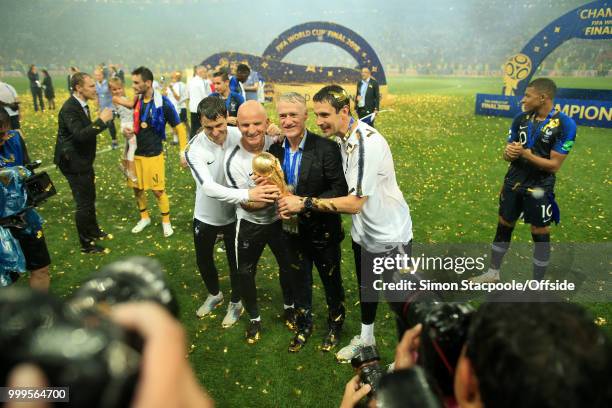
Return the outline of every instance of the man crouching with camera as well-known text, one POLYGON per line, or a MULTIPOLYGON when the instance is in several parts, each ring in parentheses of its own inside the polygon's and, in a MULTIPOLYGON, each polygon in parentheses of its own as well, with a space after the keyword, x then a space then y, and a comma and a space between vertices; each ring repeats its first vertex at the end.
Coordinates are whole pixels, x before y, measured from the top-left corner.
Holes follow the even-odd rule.
MULTIPOLYGON (((444 344, 444 333, 430 325, 438 319, 429 315, 411 329, 406 331, 396 351, 394 371, 379 378, 361 371, 346 386, 341 408, 360 406, 363 397, 368 396, 366 405, 386 408, 407 407, 513 408, 518 407, 608 407, 612 398, 612 393, 607 383, 612 373, 612 347, 608 337, 594 322, 592 316, 581 306, 531 294, 501 294, 480 306, 470 317, 469 327, 460 341, 463 345, 457 359, 444 344), (452 379, 451 388, 445 387, 447 377, 452 379), (428 345, 433 345, 434 354, 428 351, 428 345), (372 379, 377 380, 375 384, 367 384, 372 379), (446 368, 439 371, 436 366, 446 368)), ((452 315, 448 315, 447 320, 455 319, 452 315)))
POLYGON ((132 257, 115 261, 88 275, 76 291, 66 298, 60 298, 15 285, 0 292, 0 344, 9 353, 0 353, 0 383, 13 389, 34 388, 49 391, 52 386, 55 393, 39 394, 40 398, 9 393, 7 408, 27 406, 31 408, 45 408, 53 406, 111 408, 125 407, 140 408, 208 408, 215 405, 200 385, 187 359, 186 334, 177 318, 179 313, 178 303, 168 282, 163 267, 155 259, 144 257, 132 257), (24 401, 32 404, 23 406, 24 401))
MULTIPOLYGON (((17 216, 7 218, 0 217, 0 228, 7 230, 18 242, 25 259, 25 268, 30 271, 30 285, 33 289, 48 291, 50 281, 49 272, 50 258, 42 228, 27 228, 17 216)), ((7 168, 29 164, 29 159, 24 141, 19 132, 11 130, 10 118, 4 109, 0 109, 0 170, 7 168)), ((16 278, 17 273, 10 273, 6 280, 8 283, 16 278)))

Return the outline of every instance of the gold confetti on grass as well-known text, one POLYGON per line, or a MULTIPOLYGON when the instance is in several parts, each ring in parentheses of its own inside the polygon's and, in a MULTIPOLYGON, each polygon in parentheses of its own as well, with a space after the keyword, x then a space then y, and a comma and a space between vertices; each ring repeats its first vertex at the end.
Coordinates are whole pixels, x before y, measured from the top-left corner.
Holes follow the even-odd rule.
MULTIPOLYGON (((107 263, 128 255, 146 254, 157 257, 167 269, 170 284, 177 295, 189 342, 189 358, 200 380, 209 389, 221 406, 286 406, 298 399, 316 404, 328 392, 342 390, 351 372, 323 356, 309 354, 309 350, 291 356, 290 374, 301 376, 300 391, 292 381, 276 385, 241 375, 259 372, 267 378, 286 378, 287 334, 277 330, 275 318, 282 306, 276 262, 267 249, 260 263, 257 279, 264 330, 263 342, 248 350, 244 341, 244 318, 234 330, 222 331, 218 320, 196 320, 195 311, 206 292, 195 263, 191 225, 193 214, 194 182, 190 173, 178 167, 176 147, 167 146, 166 177, 175 234, 169 241, 163 238, 155 199, 148 193, 148 203, 153 223, 141 234, 131 234, 130 230, 139 219, 133 196, 116 167, 121 152, 109 151, 97 156, 95 167, 97 178, 97 212, 101 227, 116 236, 107 246, 113 251, 96 259, 80 255, 74 222, 74 204, 66 181, 56 169, 48 170, 59 192, 39 210, 46 221, 45 232, 52 255, 52 291, 65 297, 74 291, 83 278, 107 263), (257 397, 245 402, 222 390, 235 380, 245 388, 257 390, 257 397), (262 394, 283 394, 273 402, 262 394), (327 373, 325 384, 321 384, 320 372, 327 373), (244 367, 245 355, 250 363, 249 368, 244 367)), ((411 208, 416 242, 490 242, 495 231, 498 194, 507 166, 500 158, 510 119, 473 116, 473 95, 431 95, 415 94, 397 96, 390 106, 394 111, 381 114, 376 124, 391 147, 398 182, 411 208)), ((579 141, 558 175, 558 197, 562 210, 562 223, 552 229, 555 242, 609 242, 609 228, 605 228, 612 203, 606 188, 612 185, 609 169, 602 165, 611 156, 606 130, 579 127, 579 141)), ((33 114, 29 92, 22 92, 23 124, 31 158, 44 160, 43 166, 51 165, 57 129, 57 111, 33 114)), ((342 245, 342 271, 347 299, 346 341, 359 330, 359 305, 349 233, 351 217, 343 217, 347 236, 342 245)), ((381 309, 377 332, 381 352, 391 359, 396 340, 392 319, 385 319, 381 309)), ((321 286, 315 271, 314 309, 322 316, 318 324, 325 325, 326 309, 321 286)), ((226 254, 215 254, 222 290, 228 295, 229 285, 226 254)), ((520 224, 512 238, 518 242, 531 242, 528 226, 520 224)), ((596 313, 598 326, 606 326, 611 314, 605 309, 596 313)), ((110 146, 110 136, 106 132, 99 136, 99 150, 110 146)), ((57 89, 57 107, 68 97, 67 92, 57 89)), ((312 112, 307 123, 310 130, 317 131, 312 112)))

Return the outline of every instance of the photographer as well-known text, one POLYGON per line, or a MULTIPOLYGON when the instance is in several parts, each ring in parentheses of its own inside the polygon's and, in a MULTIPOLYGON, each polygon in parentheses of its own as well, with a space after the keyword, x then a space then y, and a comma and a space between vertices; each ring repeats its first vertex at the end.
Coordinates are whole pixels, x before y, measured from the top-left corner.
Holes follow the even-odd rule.
MULTIPOLYGON (((49 272, 50 258, 42 229, 29 233, 20 228, 7 227, 15 239, 18 241, 24 255, 26 263, 26 269, 30 271, 30 286, 35 289, 43 291, 48 291, 50 281, 49 272)), ((8 113, 4 110, 0 108, 0 169, 8 167, 22 166, 30 162, 24 141, 19 132, 11 129, 11 121, 8 113)))
MULTIPOLYGON (((164 308, 152 302, 134 302, 115 306, 110 314, 114 321, 126 329, 135 331, 143 338, 144 346, 140 380, 130 406, 134 408, 213 407, 214 403, 199 384, 186 358, 186 343, 184 330, 178 321, 171 316, 164 308)), ((7 384, 11 387, 45 387, 48 381, 37 367, 30 365, 20 365, 13 370, 7 384)), ((32 408, 42 408, 51 406, 45 403, 28 405, 32 408)), ((24 403, 15 403, 6 407, 23 407, 24 403)))
POLYGON ((11 126, 11 130, 20 130, 20 125, 19 102, 17 93, 14 87, 9 84, 4 82, 0 80, 0 110, 5 110, 9 114, 10 118, 11 126))
MULTIPOLYGON (((607 386, 612 373, 612 353, 609 340, 583 308, 575 304, 558 302, 551 299, 521 299, 515 294, 512 298, 515 302, 509 302, 507 297, 483 304, 473 316, 461 354, 456 365, 451 368, 454 375, 454 401, 447 400, 447 406, 500 408, 521 407, 603 407, 610 406, 612 396, 607 386)), ((395 370, 415 370, 415 363, 421 364, 423 326, 418 325, 406 332, 396 350, 395 370)), ((367 392, 368 386, 360 386, 359 378, 353 378, 347 385, 341 407, 353 407, 367 392)), ((411 397, 404 399, 403 406, 423 406, 413 402, 411 397)), ((437 389, 438 378, 429 381, 433 389, 437 389)), ((377 406, 397 406, 383 404, 377 406)))
POLYGON ((10 353, 0 353, 0 383, 16 387, 63 387, 64 395, 51 397, 57 402, 68 402, 68 407, 114 408, 131 406, 139 408, 196 407, 209 407, 214 405, 199 384, 188 362, 185 331, 178 320, 179 312, 178 302, 166 279, 167 275, 161 264, 150 257, 129 257, 106 265, 88 276, 68 298, 63 299, 16 286, 0 291, 0 345, 10 353))
POLYGON ((144 340, 144 347, 141 380, 137 387, 135 398, 132 403, 132 407, 138 408, 199 407, 212 407, 214 404, 199 384, 191 367, 185 357, 187 353, 185 331, 178 321, 171 316, 167 311, 156 303, 130 303, 116 306, 112 312, 112 318, 123 327, 137 332, 144 340))

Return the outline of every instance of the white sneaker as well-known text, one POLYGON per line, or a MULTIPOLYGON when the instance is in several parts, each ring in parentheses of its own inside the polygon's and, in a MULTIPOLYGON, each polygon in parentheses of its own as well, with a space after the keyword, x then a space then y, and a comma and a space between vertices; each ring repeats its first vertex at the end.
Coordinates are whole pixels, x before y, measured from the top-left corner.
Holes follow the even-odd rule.
POLYGON ((339 362, 344 363, 350 363, 351 359, 356 356, 359 352, 364 346, 375 345, 375 341, 371 344, 365 344, 361 339, 359 335, 355 335, 348 345, 339 350, 337 354, 336 353, 336 358, 339 362))
POLYGON ((500 272, 499 270, 489 269, 488 271, 483 274, 479 276, 468 279, 472 282, 477 283, 492 283, 499 282, 500 280, 500 272))
POLYGON ((223 300, 223 295, 220 291, 217 296, 209 295, 205 301, 196 312, 197 317, 203 317, 209 314, 217 307, 222 304, 223 300))
POLYGON ((172 234, 173 236, 174 231, 170 223, 162 223, 164 237, 170 237, 172 234))
POLYGON ((138 222, 131 231, 133 233, 140 233, 145 228, 151 224, 151 222, 150 218, 146 218, 148 219, 140 219, 138 222))
POLYGON ((240 301, 237 303, 230 302, 228 306, 227 312, 222 322, 222 328, 228 328, 235 324, 239 319, 243 313, 244 309, 240 301))

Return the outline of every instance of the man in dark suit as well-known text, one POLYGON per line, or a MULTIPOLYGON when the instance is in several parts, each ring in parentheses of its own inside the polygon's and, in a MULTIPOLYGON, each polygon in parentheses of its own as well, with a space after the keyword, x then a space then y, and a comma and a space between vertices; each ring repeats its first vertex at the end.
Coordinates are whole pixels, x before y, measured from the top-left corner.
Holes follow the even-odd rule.
POLYGON ((73 91, 71 83, 71 78, 72 80, 73 75, 80 71, 78 69, 77 67, 71 66, 69 69, 69 73, 67 76, 67 88, 70 94, 72 95, 73 91))
POLYGON ((375 115, 379 110, 380 98, 380 94, 378 82, 371 76, 370 70, 365 66, 361 71, 362 80, 357 83, 356 95, 355 100, 356 109, 359 119, 365 118, 367 119, 362 120, 371 126, 374 126, 375 115))
MULTIPOLYGON (((300 259, 300 268, 298 273, 294 274, 293 286, 297 313, 297 331, 289 346, 289 351, 297 352, 304 346, 312 331, 312 266, 316 266, 323 284, 329 313, 328 320, 328 331, 323 341, 322 350, 329 351, 338 343, 339 335, 345 317, 344 296, 340 267, 341 250, 340 244, 344 237, 340 214, 304 212, 297 216, 297 233, 285 231, 290 249, 293 253, 292 259, 300 259)), ((340 150, 336 142, 321 137, 306 130, 307 109, 304 97, 296 93, 286 93, 281 96, 277 105, 281 131, 285 136, 285 142, 270 147, 269 151, 278 158, 283 168, 286 182, 296 195, 304 197, 333 197, 347 194, 347 186, 343 172, 340 150)))
POLYGON ((70 186, 76 206, 76 224, 83 253, 98 253, 105 252, 103 247, 96 245, 95 241, 113 237, 101 230, 98 225, 95 209, 95 192, 93 164, 96 154, 97 135, 106 129, 106 123, 113 119, 113 111, 108 108, 102 110, 98 118, 92 122, 87 101, 96 99, 95 81, 88 74, 79 72, 73 75, 71 81, 72 95, 63 105, 58 116, 58 132, 54 158, 54 162, 66 178, 70 186))

